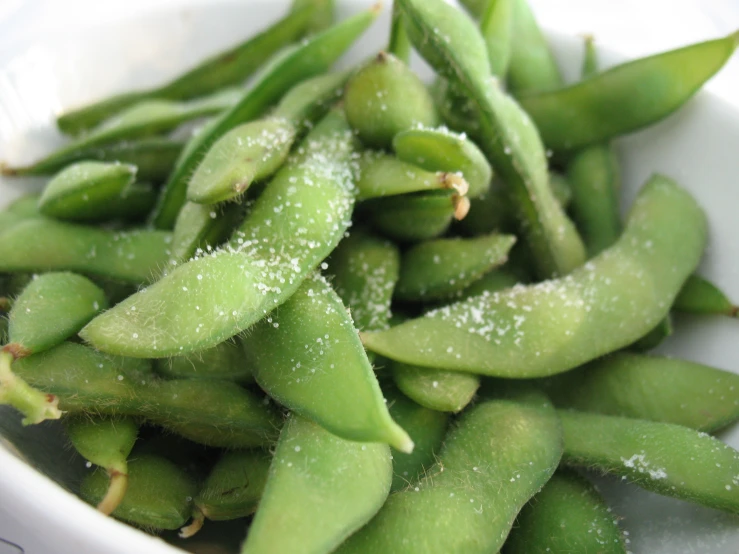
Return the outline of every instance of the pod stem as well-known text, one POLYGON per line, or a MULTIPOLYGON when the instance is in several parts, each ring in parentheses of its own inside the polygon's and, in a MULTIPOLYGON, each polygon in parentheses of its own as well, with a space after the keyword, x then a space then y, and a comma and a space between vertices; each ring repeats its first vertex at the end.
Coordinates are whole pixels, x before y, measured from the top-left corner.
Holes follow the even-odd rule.
POLYGON ((181 528, 179 533, 179 537, 185 539, 190 538, 199 532, 204 525, 205 517, 204 513, 196 506, 193 511, 193 516, 192 522, 188 525, 181 528))
POLYGON ((33 388, 12 372, 11 365, 15 358, 12 352, 3 349, 0 353, 0 404, 5 404, 13 406, 25 416, 22 421, 23 425, 37 424, 48 419, 59 419, 62 414, 58 407, 58 398, 53 395, 44 393, 33 388))
POLYGON ((120 468, 108 468, 107 470, 110 477, 110 482, 108 490, 102 501, 98 504, 97 509, 105 515, 109 515, 115 511, 122 501, 126 493, 128 486, 127 464, 124 461, 120 468))

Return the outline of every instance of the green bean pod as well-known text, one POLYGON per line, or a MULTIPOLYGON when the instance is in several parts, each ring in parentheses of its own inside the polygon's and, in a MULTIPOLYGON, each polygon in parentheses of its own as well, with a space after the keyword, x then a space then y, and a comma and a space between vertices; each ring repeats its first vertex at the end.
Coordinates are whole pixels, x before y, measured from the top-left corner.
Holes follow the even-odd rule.
POLYGON ((154 360, 154 365, 156 372, 167 379, 214 379, 234 381, 243 384, 253 382, 253 367, 248 363, 240 338, 234 338, 209 349, 187 355, 154 360))
POLYGON ((273 179, 255 203, 249 215, 225 248, 184 263, 146 290, 136 294, 96 318, 80 334, 99 350, 131 356, 156 358, 184 354, 214 346, 249 327, 290 297, 303 281, 336 246, 349 226, 355 192, 350 161, 354 155, 353 138, 341 113, 334 110, 306 137, 297 154, 273 179))
POLYGON ((620 476, 641 487, 656 493, 686 500, 735 514, 739 513, 739 452, 709 435, 677 425, 626 418, 559 410, 564 436, 564 449, 563 462, 572 466, 583 466, 620 476))
MULTIPOLYGON (((111 515, 117 519, 148 529, 167 530, 177 529, 186 523, 190 517, 193 499, 197 492, 197 481, 191 476, 176 465, 163 457, 151 455, 139 455, 129 462, 129 484, 125 497, 111 515)), ((81 497, 91 504, 98 505, 107 493, 108 479, 105 472, 98 470, 83 479, 80 490, 81 497)))
POLYGON ((188 261, 197 255, 212 251, 223 244, 232 235, 234 231, 243 220, 244 210, 239 204, 207 205, 188 202, 180 209, 172 235, 169 264, 175 266, 188 261))
POLYGON ((75 343, 65 343, 48 351, 18 360, 14 365, 15 373, 34 387, 59 399, 59 409, 72 413, 89 413, 116 416, 142 417, 196 442, 216 447, 244 448, 267 445, 273 441, 280 424, 279 417, 258 397, 237 385, 226 381, 191 379, 161 380, 150 370, 150 363, 142 360, 110 357, 75 343))
POLYGON ((236 126, 258 117, 293 86, 301 81, 327 72, 330 67, 369 26, 379 13, 376 7, 348 19, 288 50, 275 57, 234 106, 215 120, 207 129, 193 137, 185 152, 180 158, 174 170, 162 191, 158 205, 153 216, 153 224, 158 228, 171 229, 186 198, 187 186, 190 178, 215 141, 236 126))
POLYGON ((571 471, 558 470, 540 492, 523 509, 517 518, 515 526, 502 551, 505 554, 547 554, 557 552, 569 552, 609 554, 626 554, 626 547, 623 534, 619 528, 617 520, 596 489, 588 480, 571 471))
POLYGON ((0 271, 9 272, 73 271, 87 274, 112 278, 135 284, 145 283, 155 278, 168 259, 172 233, 160 231, 140 230, 120 232, 55 221, 49 219, 37 218, 21 222, 5 232, 0 243, 0 271))
POLYGON ((391 149, 394 135, 417 126, 434 127, 441 123, 433 101, 423 82, 405 63, 389 53, 381 52, 354 75, 347 84, 344 95, 344 106, 349 123, 356 131, 364 144, 370 147, 381 149, 391 149))
POLYGON ((689 361, 622 352, 596 361, 570 372, 538 382, 557 407, 680 425, 701 431, 714 432, 739 419, 739 378, 736 374, 689 361))
POLYGON ((706 279, 697 275, 692 275, 686 281, 674 302, 673 307, 676 311, 695 314, 714 315, 723 315, 735 318, 739 317, 739 308, 715 285, 706 279))
POLYGON ((395 387, 383 383, 383 391, 388 401, 388 407, 392 416, 409 434, 414 443, 414 449, 412 453, 404 453, 391 448, 393 463, 393 479, 390 492, 401 490, 413 485, 436 463, 436 458, 442 446, 449 422, 449 416, 441 412, 426 408, 414 402, 399 392, 395 387))
POLYGON ((420 128, 401 132, 396 134, 392 142, 393 149, 400 160, 410 162, 430 171, 442 171, 452 173, 461 173, 469 185, 468 197, 474 198, 486 193, 490 186, 493 174, 493 170, 484 155, 477 146, 465 136, 452 132, 445 128, 429 129, 420 128))
POLYGON ((181 100, 198 97, 226 87, 241 84, 279 50, 300 38, 305 32, 315 12, 311 9, 298 9, 292 11, 285 17, 253 37, 233 47, 205 60, 175 79, 159 87, 145 91, 124 93, 97 102, 83 108, 62 114, 57 121, 58 127, 65 133, 75 135, 93 127, 124 109, 143 100, 159 98, 181 100))
POLYGON ((547 376, 565 371, 630 344, 651 330, 667 313, 682 284, 698 265, 706 240, 706 221, 703 212, 691 196, 666 177, 655 176, 643 188, 632 209, 625 232, 615 245, 567 277, 479 296, 438 309, 385 331, 362 333, 363 342, 368 349, 387 357, 410 364, 495 376, 518 378, 547 376))
POLYGON ((484 41, 473 22, 461 11, 441 0, 399 0, 407 21, 410 35, 417 49, 440 74, 457 82, 476 104, 483 140, 481 144, 490 161, 508 185, 521 228, 533 252, 538 271, 542 277, 567 274, 585 261, 584 247, 572 223, 556 201, 548 185, 547 162, 543 146, 536 129, 527 115, 494 81, 484 41))
POLYGON ((432 410, 457 413, 464 409, 472 400, 480 385, 480 377, 475 375, 450 371, 433 369, 394 362, 391 362, 390 366, 393 379, 397 387, 407 396, 420 405, 432 410))
POLYGON ((403 254, 400 272, 400 277, 395 290, 395 298, 403 300, 435 300, 449 298, 463 290, 494 268, 505 263, 509 252, 517 239, 511 235, 490 234, 486 236, 464 239, 460 238, 440 239, 424 242, 412 247, 403 254))
POLYGON ((349 237, 343 239, 331 256, 327 272, 335 290, 345 306, 350 311, 355 327, 360 330, 372 330, 388 328, 389 324, 393 291, 397 282, 400 266, 400 253, 397 247, 390 242, 363 231, 352 231, 349 237))
POLYGON ((244 338, 244 349, 254 367, 254 376, 258 384, 274 399, 304 417, 311 419, 339 437, 349 440, 388 443, 400 451, 411 452, 414 445, 405 432, 390 417, 378 383, 349 315, 340 299, 321 275, 315 275, 305 280, 299 289, 273 314, 250 329, 248 336, 244 338))
POLYGON ((492 74, 504 80, 508 74, 514 47, 514 8, 515 0, 487 0, 480 16, 479 26, 486 44, 490 61, 492 74))
POLYGON ((519 98, 521 105, 533 120, 546 146, 558 152, 577 150, 590 145, 601 143, 652 124, 671 114, 686 102, 717 72, 721 69, 733 53, 739 40, 739 32, 726 37, 696 44, 622 64, 570 86, 551 91, 526 95, 519 98))
POLYGON ((128 485, 128 464, 127 460, 136 441, 139 429, 139 424, 129 418, 120 418, 114 419, 105 417, 85 416, 66 420, 66 430, 71 443, 77 452, 89 462, 105 469, 109 478, 109 484, 107 492, 97 506, 98 510, 109 516, 118 507, 125 496, 128 485))
POLYGON ((316 425, 293 414, 285 424, 276 449, 262 498, 242 550, 244 554, 289 554, 300 552, 307 554, 331 552, 348 536, 364 525, 380 508, 387 497, 392 477, 392 465, 389 448, 385 445, 374 443, 363 444, 340 439, 316 425))
POLYGON ((447 436, 437 462, 414 487, 392 494, 378 514, 367 526, 354 535, 339 549, 338 553, 393 552, 436 554, 468 554, 497 552, 501 547, 523 505, 548 481, 558 464, 561 454, 561 432, 554 409, 541 397, 535 397, 534 404, 526 405, 508 401, 483 402, 466 412, 447 436))

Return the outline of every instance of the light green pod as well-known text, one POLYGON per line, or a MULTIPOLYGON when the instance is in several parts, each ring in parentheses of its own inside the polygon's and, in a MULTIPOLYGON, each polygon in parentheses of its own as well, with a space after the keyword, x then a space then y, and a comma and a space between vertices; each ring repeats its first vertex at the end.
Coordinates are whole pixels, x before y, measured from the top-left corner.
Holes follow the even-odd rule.
POLYGON ((235 105, 216 119, 207 129, 194 136, 162 190, 152 221, 156 228, 171 229, 186 198, 188 182, 202 160, 215 141, 236 126, 259 117, 294 85, 306 79, 326 73, 333 64, 370 25, 380 12, 378 6, 345 20, 319 34, 304 40, 301 44, 286 50, 274 57, 235 105))
POLYGON ((460 293, 460 300, 468 299, 477 296, 485 294, 492 294, 515 286, 522 281, 514 274, 504 268, 499 268, 489 272, 466 288, 460 293))
POLYGON ((344 106, 349 123, 357 132, 363 143, 370 147, 381 149, 391 149, 393 138, 397 133, 418 126, 435 127, 441 123, 433 101, 423 82, 406 64, 389 53, 381 52, 353 76, 347 84, 344 96, 344 106))
POLYGON ((452 190, 442 190, 402 195, 396 197, 375 199, 364 204, 371 226, 386 236, 400 242, 415 242, 434 239, 445 233, 454 219, 463 219, 469 209, 469 199, 452 190))
POLYGON ((311 124, 324 115, 338 95, 349 75, 347 71, 315 77, 297 85, 286 94, 271 116, 235 127, 215 142, 199 165, 188 184, 187 195, 189 201, 204 204, 211 204, 232 199, 242 195, 253 182, 263 180, 277 171, 285 161, 300 130, 306 123, 311 124))
POLYGON ((354 201, 354 188, 351 161, 354 155, 354 139, 340 111, 333 111, 307 136, 297 154, 273 179, 255 203, 249 215, 226 247, 181 265, 145 291, 136 294, 96 318, 80 334, 99 350, 131 356, 156 358, 185 354, 217 345, 254 324, 287 299, 303 281, 334 249, 349 227, 354 201))
POLYGON ((409 64, 412 48, 411 44, 403 23, 402 13, 396 3, 393 3, 392 10, 392 20, 389 41, 387 51, 405 64, 409 64))
POLYGON ((442 171, 452 173, 461 173, 469 185, 468 197, 473 198, 482 195, 489 189, 493 174, 492 169, 485 156, 476 145, 465 136, 451 131, 445 128, 435 129, 413 129, 396 134, 392 142, 393 149, 399 159, 414 164, 431 171, 442 171))
POLYGON ((292 554, 296 552, 315 554, 331 552, 351 534, 364 525, 380 508, 387 497, 392 479, 392 463, 388 445, 346 441, 331 434, 317 425, 294 415, 285 424, 276 449, 263 495, 242 550, 243 554, 292 554))
POLYGON ((5 211, 0 213, 0 234, 1 234, 10 229, 11 229, 20 223, 28 220, 30 218, 28 216, 11 212, 5 211))
POLYGON ((376 353, 405 363, 494 376, 521 378, 546 376, 565 371, 630 344, 648 332, 664 318, 684 281, 695 269, 701 257, 706 239, 706 217, 692 197, 668 178, 656 175, 645 186, 635 202, 625 231, 618 243, 567 277, 479 296, 438 309, 385 331, 361 333, 365 346, 376 353))
MULTIPOLYGON (((140 455, 129 462, 129 485, 125 496, 120 504, 112 514, 115 518, 147 529, 168 530, 177 529, 186 523, 191 515, 193 499, 197 493, 197 482, 193 477, 165 458, 152 455, 140 455)), ((88 502, 97 506, 104 497, 108 487, 108 478, 104 471, 97 470, 83 479, 80 489, 80 496, 88 502)))
POLYGON ((223 244, 233 233, 236 227, 244 220, 244 208, 238 204, 208 205, 187 202, 182 208, 177 218, 172 236, 169 261, 170 265, 175 266, 188 261, 195 256, 210 252, 223 244))
POLYGON ((132 418, 111 418, 96 416, 71 417, 65 421, 67 434, 74 449, 90 463, 101 467, 107 472, 109 479, 109 485, 106 494, 97 506, 98 510, 107 515, 111 514, 120 504, 125 496, 128 485, 128 465, 127 461, 138 435, 139 425, 132 418))
POLYGON ((461 195, 467 194, 469 190, 469 185, 464 178, 455 173, 425 170, 417 165, 403 161, 392 155, 381 152, 368 150, 364 152, 359 161, 357 184, 358 192, 358 200, 364 200, 432 190, 452 190, 461 195))
POLYGON ((56 346, 74 335, 100 312, 108 307, 108 302, 103 291, 87 278, 71 273, 48 273, 35 277, 16 299, 9 315, 9 342, 3 349, 10 352, 17 358, 40 352, 56 346))
POLYGON ((455 131, 466 134, 476 140, 480 140, 480 125, 476 118, 475 113, 476 108, 474 102, 464 93, 459 85, 444 78, 438 77, 429 88, 438 110, 445 124, 455 131))
POLYGON ((617 475, 645 489, 667 496, 679 498, 735 514, 739 513, 739 452, 707 434, 677 425, 579 412, 558 410, 564 434, 564 449, 563 462, 572 466, 581 466, 617 475))
POLYGON ((598 360, 575 370, 537 383, 558 407, 625 417, 675 424, 707 432, 714 432, 739 419, 739 375, 689 361, 623 352, 598 360))
POLYGON ((149 361, 107 356, 78 344, 65 343, 48 351, 18 360, 12 367, 18 376, 45 393, 58 397, 60 409, 71 413, 90 413, 117 416, 141 417, 196 442, 217 447, 242 448, 257 447, 271 444, 280 426, 280 418, 261 398, 234 383, 215 380, 193 379, 161 380, 151 369, 149 361))
POLYGON ((460 412, 471 402, 477 390, 480 386, 480 377, 475 375, 409 365, 396 362, 392 362, 390 366, 393 378, 398 388, 408 397, 426 408, 443 412, 460 412))
POLYGON ((124 164, 86 161, 71 165, 48 182, 38 203, 40 214, 58 219, 83 222, 96 222, 119 218, 141 218, 153 205, 156 195, 150 186, 135 182, 136 167, 124 164))
POLYGON ((487 0, 480 16, 479 26, 487 47, 492 74, 504 80, 508 74, 514 47, 514 8, 515 0, 487 0))
POLYGON ((601 554, 626 554, 626 547, 623 534, 619 528, 617 516, 613 515, 595 487, 586 479, 571 471, 558 470, 544 487, 523 509, 517 518, 516 523, 502 551, 505 554, 547 554, 559 552, 569 552, 601 554))
POLYGON ((144 230, 125 231, 121 232, 38 218, 22 222, 6 231, 0 244, 0 271, 10 272, 75 271, 81 273, 111 278, 135 284, 141 284, 154 279, 167 262, 172 234, 168 232, 144 230))
POLYGON ((28 193, 11 202, 5 209, 7 211, 25 217, 35 217, 40 214, 38 202, 40 197, 40 193, 28 193))
POLYGON ((394 552, 433 554, 468 554, 497 552, 502 546, 520 509, 549 479, 558 465, 562 450, 561 430, 555 412, 543 397, 535 397, 534 403, 526 405, 504 400, 481 403, 465 413, 447 436, 437 462, 414 487, 392 494, 378 514, 368 525, 351 537, 337 552, 357 554, 363 553, 394 552))
POLYGON ((672 335, 674 330, 671 316, 669 314, 664 318, 651 330, 631 345, 630 349, 637 352, 647 352, 656 348, 672 335))
POLYGON ((315 275, 305 280, 299 289, 274 313, 253 327, 244 339, 244 349, 254 368, 254 376, 258 384, 274 399, 302 416, 317 422, 331 432, 344 439, 371 442, 385 442, 402 451, 411 452, 414 445, 403 429, 394 422, 390 416, 373 370, 356 332, 352 320, 338 296, 321 275, 315 275))
POLYGON ((393 291, 397 282, 400 268, 400 253, 397 247, 390 242, 360 230, 353 230, 350 236, 341 241, 329 260, 328 274, 333 287, 345 306, 350 311, 355 327, 360 330, 374 330, 387 328, 389 324, 393 291))
POLYGON ((715 285, 703 277, 694 274, 687 279, 674 302, 673 307, 676 311, 695 314, 723 315, 735 318, 739 316, 739 308, 715 285))
POLYGON ((2 349, 0 353, 0 405, 8 405, 19 411, 23 415, 22 426, 37 424, 49 419, 61 419, 62 413, 58 407, 59 399, 53 394, 35 389, 16 372, 17 364, 13 364, 16 357, 11 353, 2 349))
POLYGON ((412 247, 403 254, 399 280, 395 290, 395 298, 402 300, 435 300, 448 298, 463 290, 490 270, 506 262, 510 250, 516 242, 516 236, 492 234, 468 239, 456 238, 427 241, 412 247))
POLYGON ((309 32, 314 33, 320 32, 328 28, 334 24, 336 7, 335 0, 293 0, 291 8, 291 12, 295 12, 304 9, 310 9, 313 13, 308 30, 309 32))
POLYGON ((252 366, 248 363, 240 338, 234 338, 209 349, 184 356, 178 356, 155 360, 154 365, 158 374, 168 379, 179 379, 183 378, 192 379, 217 379, 235 381, 243 384, 253 382, 253 375, 252 366))
POLYGON ((444 413, 423 407, 409 399, 392 386, 383 383, 383 389, 388 401, 388 407, 392 416, 409 434, 414 442, 414 449, 412 453, 403 453, 391 448, 393 463, 393 477, 391 492, 401 490, 413 485, 435 464, 445 436, 449 422, 449 416, 444 413))
POLYGON ((585 249, 574 227, 554 198, 548 181, 546 156, 540 137, 530 119, 514 100, 505 93, 492 75, 485 43, 474 23, 461 11, 442 0, 399 0, 412 41, 421 54, 442 76, 454 80, 475 103, 483 139, 481 144, 489 160, 507 184, 519 222, 519 227, 531 248, 540 278, 567 274, 585 261, 585 249))

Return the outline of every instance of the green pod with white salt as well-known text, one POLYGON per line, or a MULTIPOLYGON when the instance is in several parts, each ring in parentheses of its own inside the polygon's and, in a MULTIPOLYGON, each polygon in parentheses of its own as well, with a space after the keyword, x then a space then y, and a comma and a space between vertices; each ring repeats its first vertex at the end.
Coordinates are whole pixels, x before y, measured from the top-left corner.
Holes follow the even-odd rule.
POLYGON ((471 402, 480 386, 480 377, 472 374, 429 368, 394 362, 390 362, 390 368, 393 379, 397 387, 407 396, 420 405, 432 410, 457 413, 461 411, 471 402))
POLYGON ((208 205, 186 202, 178 215, 172 235, 169 263, 174 266, 186 262, 196 255, 213 251, 227 240, 244 217, 244 208, 236 203, 217 205, 208 205))

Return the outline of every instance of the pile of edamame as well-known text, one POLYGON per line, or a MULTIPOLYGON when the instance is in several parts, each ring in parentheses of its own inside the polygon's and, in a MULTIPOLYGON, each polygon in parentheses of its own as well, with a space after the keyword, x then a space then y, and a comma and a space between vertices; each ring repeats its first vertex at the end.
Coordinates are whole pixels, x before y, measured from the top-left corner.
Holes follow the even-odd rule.
POLYGON ((693 198, 668 176, 656 174, 646 182, 624 221, 619 212, 619 163, 610 142, 622 135, 653 124, 679 108, 731 57, 737 34, 600 70, 592 40, 585 40, 582 78, 566 86, 526 0, 464 0, 464 10, 441 0, 396 0, 389 45, 349 71, 331 67, 377 18, 379 6, 335 23, 333 0, 295 0, 285 18, 159 88, 120 95, 60 116, 59 129, 73 136, 68 145, 27 167, 2 166, 6 175, 49 175, 44 192, 25 196, 0 213, 3 347, 0 353, 0 403, 15 407, 27 425, 61 417, 72 446, 91 466, 77 492, 104 513, 154 533, 172 529, 189 538, 214 521, 243 520, 243 553, 626 553, 626 533, 583 469, 613 474, 648 490, 739 515, 739 454, 710 435, 739 419, 739 377, 731 372, 647 353, 672 332, 670 313, 677 311, 736 318, 737 308, 717 287, 695 273, 707 244, 706 216, 693 198), (407 64, 414 48, 437 73, 433 83, 423 83, 407 64), (190 119, 200 121, 184 145, 168 134, 190 119))

